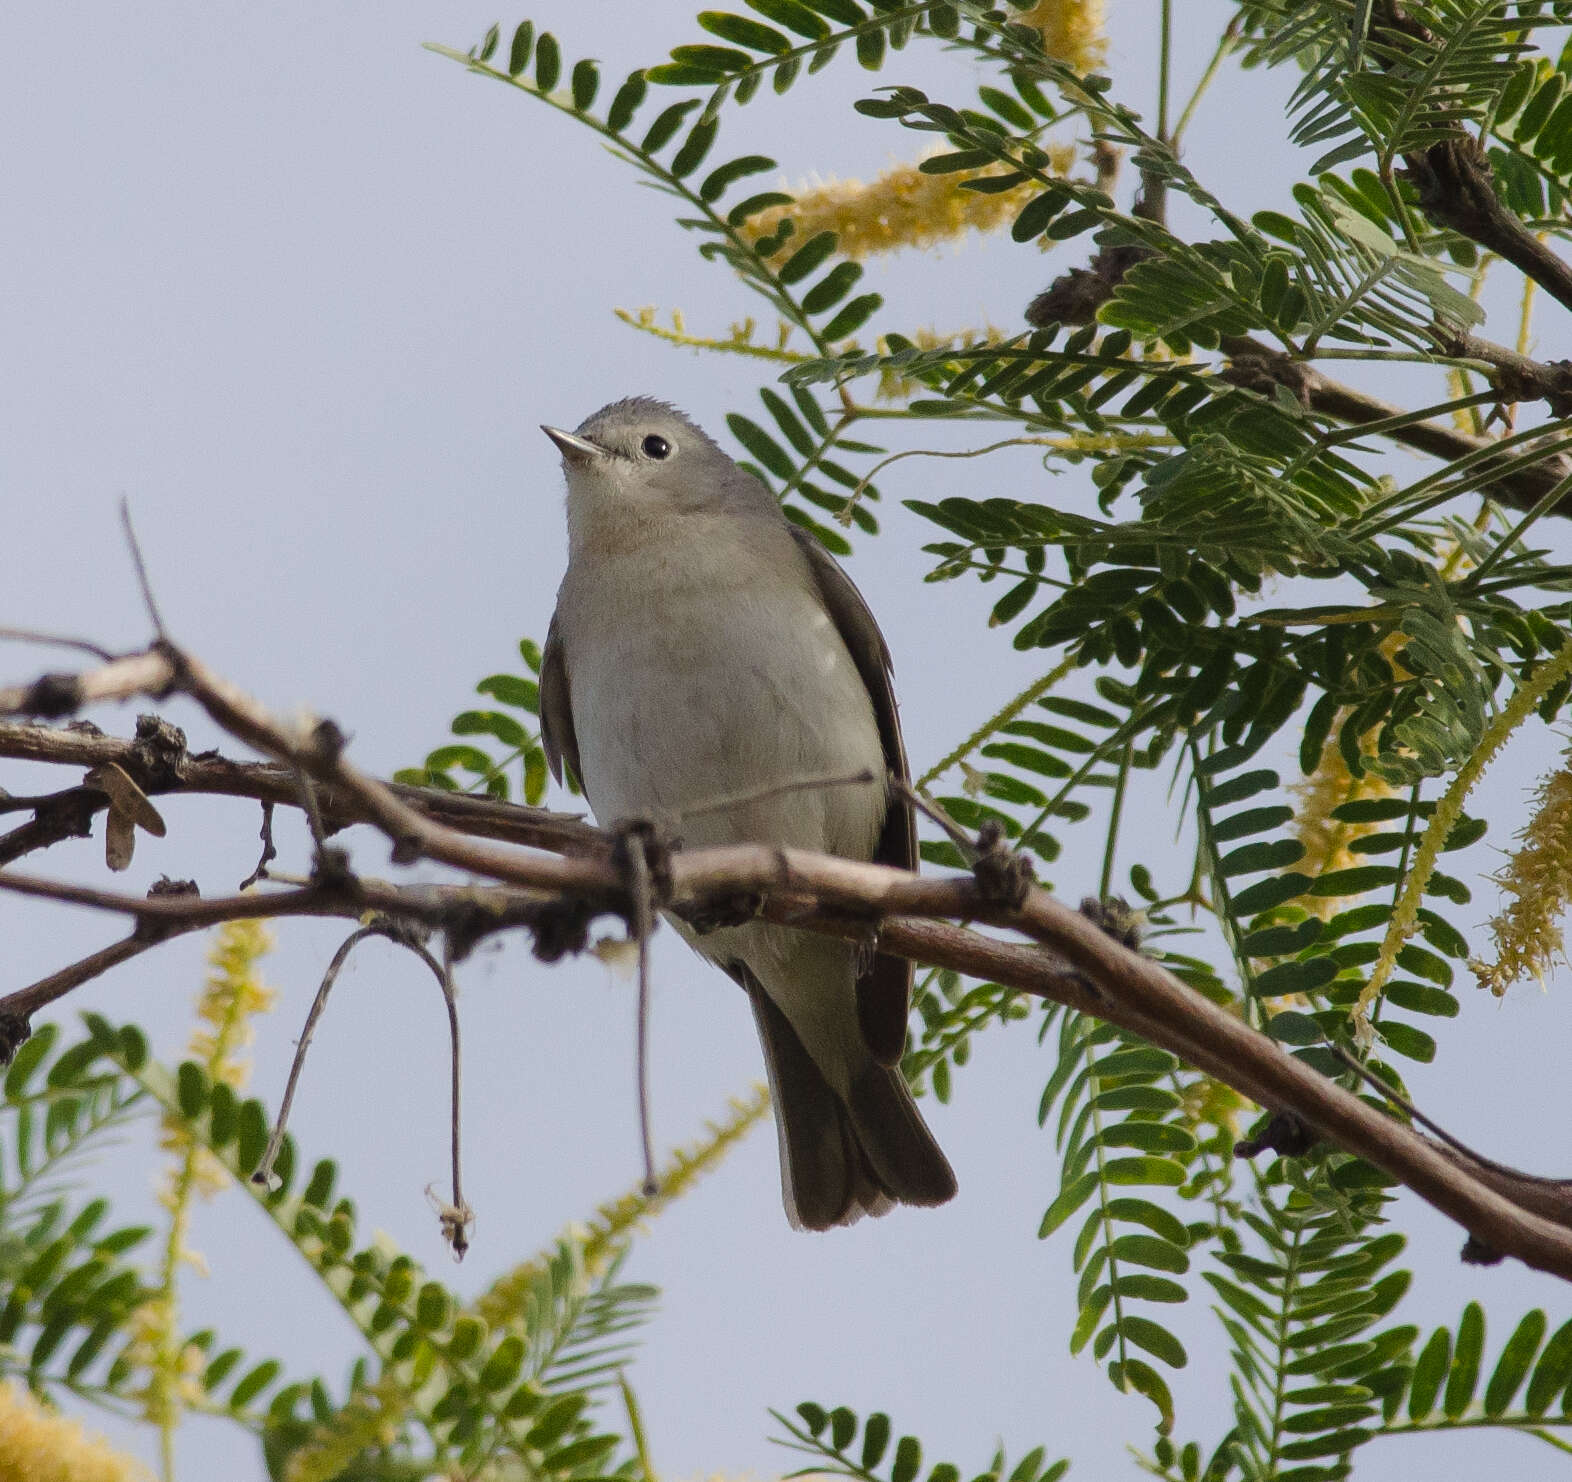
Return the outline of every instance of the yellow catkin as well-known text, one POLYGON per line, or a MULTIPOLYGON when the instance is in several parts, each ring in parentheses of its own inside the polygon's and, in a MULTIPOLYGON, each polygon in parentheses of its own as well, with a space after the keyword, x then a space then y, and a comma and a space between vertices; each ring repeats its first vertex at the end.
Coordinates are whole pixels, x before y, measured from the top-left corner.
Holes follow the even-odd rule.
MULTIPOLYGON (((1034 181, 994 194, 961 189, 963 181, 1001 172, 996 167, 934 175, 923 173, 914 162, 893 166, 869 182, 831 179, 797 188, 793 202, 749 217, 743 230, 752 241, 769 235, 786 215, 795 221, 795 241, 805 241, 825 230, 836 233, 838 254, 851 259, 908 248, 931 248, 973 232, 986 233, 1008 226, 1041 187, 1034 181)), ((1049 149, 1052 173, 1066 174, 1073 164, 1074 150, 1066 145, 1049 149)))
POLYGON ((0 1384, 0 1482, 147 1482, 151 1475, 137 1461, 112 1449, 104 1440, 88 1435, 78 1423, 47 1410, 9 1382, 0 1384))
MULTIPOLYGON (((1369 862, 1350 850, 1351 843, 1383 825, 1341 822, 1331 816, 1334 809, 1350 801, 1391 797, 1395 790, 1370 768, 1358 779, 1352 775, 1335 737, 1344 717, 1340 713, 1333 725, 1333 736, 1324 744, 1318 765, 1311 774, 1289 785, 1297 801, 1294 831, 1306 853, 1292 868, 1312 877, 1369 862)), ((1325 920, 1341 908, 1345 898, 1313 897, 1301 903, 1325 920)))
POLYGON ((1475 959, 1469 963, 1481 986, 1499 997, 1518 980, 1531 976, 1542 984, 1555 959, 1565 954, 1561 919, 1572 896, 1572 769, 1565 768, 1545 778, 1537 789, 1534 816, 1518 836, 1522 845, 1496 879, 1508 901, 1489 924, 1495 945, 1494 961, 1475 959))
MULTIPOLYGON (((202 1064, 211 1080, 222 1081, 239 1090, 249 1078, 250 1059, 243 1053, 254 1039, 253 1018, 272 1009, 277 992, 262 982, 256 965, 272 946, 271 935, 260 921, 232 921, 224 924, 215 934, 208 960, 211 969, 196 1007, 199 1025, 188 1038, 189 1057, 202 1064)), ((194 1148, 180 1118, 166 1114, 160 1139, 163 1150, 179 1155, 192 1154, 188 1178, 195 1192, 207 1197, 226 1186, 229 1178, 221 1163, 204 1149, 194 1148)), ((178 1198, 179 1168, 159 1197, 171 1211, 178 1198)))
POLYGON ((1032 8, 1010 15, 1014 23, 1035 27, 1041 32, 1046 53, 1082 72, 1095 70, 1103 64, 1107 49, 1106 21, 1104 0, 1039 0, 1032 8))

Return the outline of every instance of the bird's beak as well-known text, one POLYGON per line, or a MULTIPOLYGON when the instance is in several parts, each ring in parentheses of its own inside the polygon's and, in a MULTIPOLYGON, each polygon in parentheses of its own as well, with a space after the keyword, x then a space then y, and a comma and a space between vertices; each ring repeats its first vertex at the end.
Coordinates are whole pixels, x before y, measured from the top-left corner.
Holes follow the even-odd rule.
POLYGON ((572 465, 583 465, 606 456, 605 450, 593 443, 573 433, 547 425, 542 424, 541 429, 557 446, 561 452, 565 463, 572 465))

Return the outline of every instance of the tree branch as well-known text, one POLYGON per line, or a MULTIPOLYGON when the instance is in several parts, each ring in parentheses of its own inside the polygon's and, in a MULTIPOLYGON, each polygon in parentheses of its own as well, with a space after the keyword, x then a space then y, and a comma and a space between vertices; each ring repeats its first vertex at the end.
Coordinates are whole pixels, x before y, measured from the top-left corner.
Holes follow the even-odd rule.
MULTIPOLYGON (((1123 1027, 1237 1089, 1263 1107, 1295 1114, 1321 1138, 1376 1165, 1463 1226, 1478 1244, 1572 1280, 1572 1212, 1550 1185, 1473 1167, 1325 1077, 1077 912, 1034 887, 1007 901, 974 877, 922 878, 884 866, 762 845, 738 845, 672 854, 668 902, 677 913, 702 912, 746 893, 759 896, 766 919, 858 940, 877 922, 881 949, 1042 996, 1123 1027), (1020 932, 1028 942, 1002 941, 956 921, 1020 932)), ((157 691, 190 694, 229 734, 281 760, 283 777, 229 771, 225 780, 277 787, 275 803, 299 807, 298 793, 286 779, 302 770, 357 818, 372 822, 389 839, 396 864, 431 858, 502 883, 500 887, 397 885, 356 877, 344 865, 303 887, 204 900, 186 892, 144 899, 0 871, 0 888, 128 915, 139 923, 131 938, 0 1002, 10 1022, 143 947, 139 943, 241 916, 357 915, 369 908, 445 931, 456 959, 489 932, 522 925, 534 931, 536 952, 548 958, 583 947, 594 914, 637 915, 626 875, 604 837, 576 822, 568 836, 540 824, 539 811, 488 804, 486 821, 495 830, 500 811, 517 814, 521 836, 536 829, 581 852, 562 856, 487 844, 424 811, 448 795, 401 792, 357 772, 345 758, 341 735, 329 721, 282 726, 247 696, 168 643, 158 643, 138 670, 157 691)), ((70 732, 50 732, 29 742, 40 753, 49 735, 81 740, 70 732)))

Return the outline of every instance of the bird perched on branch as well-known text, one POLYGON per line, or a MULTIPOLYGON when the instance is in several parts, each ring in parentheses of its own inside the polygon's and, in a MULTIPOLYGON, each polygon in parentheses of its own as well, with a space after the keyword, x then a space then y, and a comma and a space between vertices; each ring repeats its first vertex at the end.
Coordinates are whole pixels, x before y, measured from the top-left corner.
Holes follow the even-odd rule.
MULTIPOLYGON (((644 819, 671 829, 690 847, 757 841, 915 869, 915 825, 909 800, 892 792, 889 777, 907 778, 887 647, 869 610, 848 577, 811 535, 788 522, 771 493, 680 412, 654 399, 632 398, 607 405, 572 432, 543 427, 561 451, 566 474, 569 559, 544 651, 540 685, 543 747, 556 777, 569 765, 602 824, 644 819)), ((729 973, 748 993, 765 1054, 778 1128, 784 1204, 792 1225, 819 1231, 903 1204, 938 1205, 954 1196, 956 1181, 900 1074, 911 988, 911 964, 821 935, 755 920, 700 933, 674 919, 689 944, 729 973)))

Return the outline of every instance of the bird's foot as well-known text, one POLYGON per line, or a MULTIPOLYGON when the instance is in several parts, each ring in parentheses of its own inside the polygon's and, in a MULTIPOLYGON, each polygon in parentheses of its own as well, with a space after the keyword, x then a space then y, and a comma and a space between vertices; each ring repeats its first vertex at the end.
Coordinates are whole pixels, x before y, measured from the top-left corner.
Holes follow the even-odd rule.
POLYGON ((613 860, 626 879, 646 878, 653 906, 659 908, 669 899, 672 888, 671 853, 679 844, 653 820, 644 817, 616 821, 611 828, 613 860))

